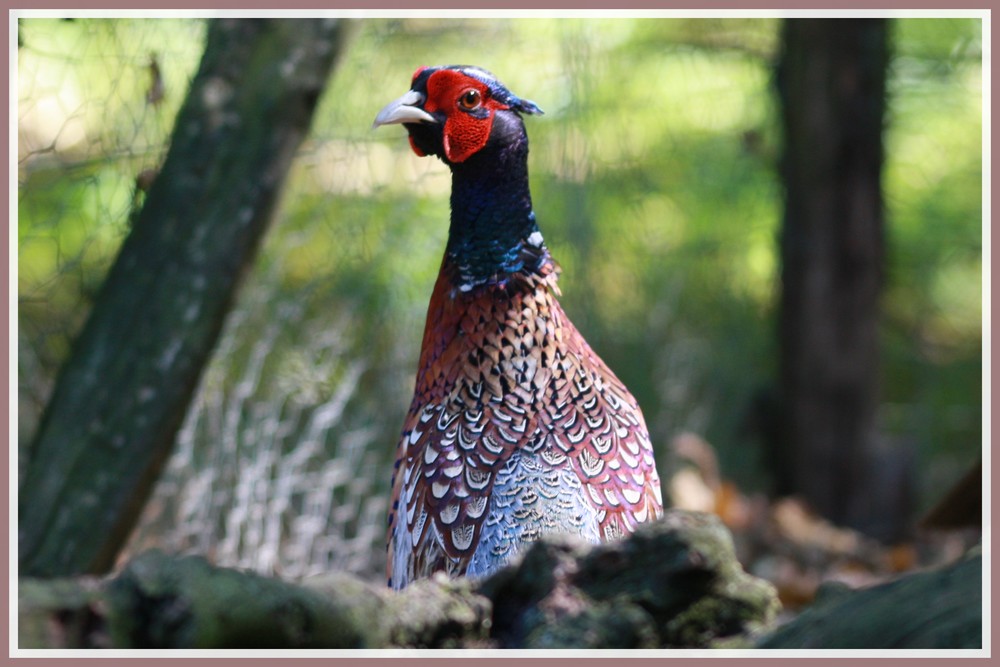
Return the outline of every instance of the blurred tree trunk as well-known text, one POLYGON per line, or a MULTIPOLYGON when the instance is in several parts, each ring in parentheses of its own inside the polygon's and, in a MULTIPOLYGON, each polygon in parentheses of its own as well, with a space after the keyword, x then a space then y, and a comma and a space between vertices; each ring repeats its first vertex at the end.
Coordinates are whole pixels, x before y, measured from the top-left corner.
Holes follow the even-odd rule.
POLYGON ((886 95, 887 21, 879 19, 790 19, 783 22, 783 51, 777 72, 784 133, 782 175, 785 185, 785 213, 780 241, 782 289, 779 328, 780 350, 780 387, 782 418, 781 491, 801 494, 819 513, 841 524, 862 528, 871 519, 877 407, 879 398, 879 307, 884 249, 884 233, 881 171, 883 160, 882 132, 886 95))
POLYGON ((215 344, 241 278, 251 264, 274 209, 288 167, 305 134, 344 37, 343 20, 224 20, 211 21, 201 65, 177 119, 167 158, 102 287, 92 311, 57 382, 34 439, 19 491, 19 563, 22 576, 52 576, 107 572, 134 523, 168 455, 202 371, 215 344))

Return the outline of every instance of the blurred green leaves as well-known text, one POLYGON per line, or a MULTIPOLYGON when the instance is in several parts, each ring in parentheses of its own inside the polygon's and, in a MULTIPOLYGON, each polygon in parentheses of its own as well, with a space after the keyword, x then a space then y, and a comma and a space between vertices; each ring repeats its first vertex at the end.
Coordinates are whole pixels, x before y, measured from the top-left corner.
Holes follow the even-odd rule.
MULTIPOLYGON (((527 119, 534 204, 543 233, 563 271, 563 305, 590 342, 638 397, 660 450, 681 430, 697 430, 719 449, 724 473, 751 487, 767 481, 750 431, 751 406, 774 378, 775 245, 781 217, 781 185, 774 170, 779 141, 771 64, 778 48, 778 19, 453 19, 447 18, 363 19, 323 97, 313 132, 292 170, 280 213, 238 309, 264 309, 240 321, 280 317, 280 301, 301 304, 295 326, 310 332, 328 322, 344 333, 337 353, 365 363, 346 421, 384 463, 371 463, 372 494, 386 491, 394 444, 411 387, 426 306, 447 236, 449 177, 444 164, 412 155, 402 128, 368 129, 380 106, 404 93, 417 66, 454 63, 481 65, 547 112, 527 119)), ((200 54, 205 25, 199 20, 22 19, 19 58, 19 378, 22 400, 38 405, 127 227, 139 171, 156 166, 200 54), (155 57, 165 95, 158 105, 147 102, 155 57)), ((920 444, 930 486, 970 460, 981 444, 982 28, 974 19, 902 19, 894 21, 884 184, 888 226, 884 332, 885 427, 920 444)), ((272 386, 260 400, 279 400, 274 389, 302 384, 300 396, 322 396, 338 377, 322 378, 324 351, 331 342, 299 334, 275 340, 298 350, 276 353, 272 386)), ((325 456, 336 456, 342 434, 329 433, 325 456)), ((231 335, 252 336, 254 326, 233 327, 231 335)), ((30 428, 33 411, 21 409, 24 428, 30 428)), ((244 349, 236 341, 219 350, 244 349)))
POLYGON ((198 21, 168 20, 20 19, 17 59, 18 177, 18 248, 19 380, 23 405, 20 433, 29 435, 56 368, 67 356, 72 338, 89 308, 90 301, 126 232, 132 207, 137 204, 136 178, 142 170, 158 166, 188 82, 201 55, 204 24, 198 21), (145 99, 153 83, 151 61, 163 62, 158 68, 164 95, 154 106, 145 99))

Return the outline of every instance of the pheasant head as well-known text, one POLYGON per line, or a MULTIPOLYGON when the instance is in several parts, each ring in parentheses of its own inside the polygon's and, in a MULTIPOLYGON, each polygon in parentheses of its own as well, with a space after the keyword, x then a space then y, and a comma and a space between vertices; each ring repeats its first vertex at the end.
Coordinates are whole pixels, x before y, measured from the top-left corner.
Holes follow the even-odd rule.
POLYGON ((481 286, 501 284, 519 272, 552 271, 553 263, 546 249, 533 212, 527 170, 528 140, 521 114, 542 114, 536 103, 518 97, 486 70, 469 66, 438 66, 417 68, 408 92, 383 108, 374 121, 374 127, 391 124, 402 124, 408 132, 411 147, 418 156, 437 156, 449 166, 453 175, 451 223, 446 258, 458 290, 469 291, 481 286))

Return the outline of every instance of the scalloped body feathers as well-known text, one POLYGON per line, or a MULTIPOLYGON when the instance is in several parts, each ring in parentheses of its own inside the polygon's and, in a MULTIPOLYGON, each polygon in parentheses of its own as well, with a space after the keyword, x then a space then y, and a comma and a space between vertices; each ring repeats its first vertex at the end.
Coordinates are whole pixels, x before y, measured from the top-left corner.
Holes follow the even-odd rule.
POLYGON ((379 113, 375 125, 403 123, 417 155, 438 155, 453 170, 452 219, 445 256, 429 304, 412 402, 397 447, 387 539, 387 583, 397 589, 440 570, 454 576, 486 576, 503 566, 541 534, 570 531, 592 542, 615 540, 662 514, 661 489, 648 432, 637 401, 576 330, 557 300, 559 270, 544 243, 532 210, 527 175, 527 139, 520 113, 541 113, 537 106, 512 94, 490 74, 478 68, 449 66, 417 69, 409 92, 379 113))

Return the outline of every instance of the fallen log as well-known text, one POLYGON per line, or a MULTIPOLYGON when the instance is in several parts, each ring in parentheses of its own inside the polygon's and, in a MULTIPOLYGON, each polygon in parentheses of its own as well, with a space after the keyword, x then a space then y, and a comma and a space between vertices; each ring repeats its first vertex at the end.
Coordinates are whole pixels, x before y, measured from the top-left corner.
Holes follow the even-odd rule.
POLYGON ((777 629, 757 643, 760 648, 889 649, 957 649, 982 647, 982 556, 978 551, 947 567, 903 576, 891 582, 862 589, 851 589, 841 584, 826 584, 819 589, 816 602, 789 623, 777 629))
POLYGON ((157 551, 143 553, 110 578, 24 579, 19 582, 19 648, 113 648, 634 648, 747 646, 774 621, 779 605, 773 586, 744 572, 736 559, 729 531, 712 515, 670 510, 661 521, 646 525, 621 542, 592 546, 558 535, 536 542, 517 563, 485 580, 449 580, 441 576, 417 582, 399 593, 342 572, 295 583, 212 565, 200 557, 172 557, 157 551))

